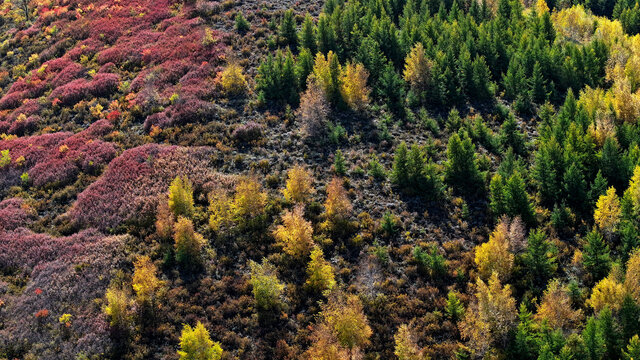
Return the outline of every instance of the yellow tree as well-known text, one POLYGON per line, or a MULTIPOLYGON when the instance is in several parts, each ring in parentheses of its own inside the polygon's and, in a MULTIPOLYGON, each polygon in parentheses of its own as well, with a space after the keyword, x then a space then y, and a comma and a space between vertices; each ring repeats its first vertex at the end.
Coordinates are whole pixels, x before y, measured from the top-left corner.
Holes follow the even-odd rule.
POLYGON ((640 303, 640 249, 635 249, 627 262, 626 271, 624 285, 626 292, 632 296, 636 302, 640 303))
POLYGON ((314 191, 313 186, 313 178, 311 172, 300 165, 297 165, 288 170, 287 175, 287 180, 285 189, 282 190, 284 196, 287 201, 295 203, 306 203, 310 198, 314 191))
POLYGON ((369 338, 372 332, 367 319, 363 311, 363 307, 357 295, 351 295, 337 294, 332 297, 324 308, 322 312, 323 323, 320 327, 326 326, 330 331, 338 345, 347 350, 349 354, 349 358, 353 358, 354 352, 358 351, 369 344, 369 338))
POLYGON ((405 79, 415 93, 419 95, 427 89, 430 81, 431 64, 429 60, 427 59, 423 45, 421 43, 417 43, 411 50, 405 61, 405 66, 403 74, 405 79))
POLYGON ((283 224, 278 226, 273 233, 279 245, 283 247, 284 252, 295 257, 302 257, 307 255, 313 245, 313 238, 312 240, 313 231, 312 224, 308 221, 304 219, 304 210, 302 206, 298 206, 292 211, 286 210, 282 217, 283 224))
POLYGON ((462 337, 468 340, 470 348, 472 348, 478 356, 482 357, 491 347, 496 346, 500 347, 505 345, 508 338, 508 335, 515 325, 517 316, 515 300, 512 296, 510 285, 502 286, 498 274, 494 272, 489 279, 488 284, 478 277, 477 282, 477 291, 475 295, 475 300, 466 312, 463 320, 459 325, 462 337))
POLYGON ((330 291, 335 287, 336 283, 333 267, 331 265, 328 261, 324 259, 324 255, 322 249, 316 245, 312 251, 311 250, 310 260, 307 266, 307 272, 308 278, 305 284, 306 287, 318 292, 330 291))
POLYGON ((568 290, 564 285, 563 287, 557 279, 551 281, 545 291, 541 302, 537 309, 535 319, 541 322, 546 321, 548 325, 555 329, 567 330, 576 328, 581 323, 583 316, 581 309, 574 310, 571 305, 571 300, 569 296, 568 290))
POLYGON ((628 207, 628 210, 625 206, 625 215, 633 218, 633 217, 637 218, 640 214, 640 165, 637 165, 634 169, 633 175, 630 181, 629 186, 625 192, 623 197, 628 207))
POLYGON ((157 235, 163 240, 167 240, 171 238, 173 232, 174 222, 174 216, 170 209, 167 201, 160 201, 157 206, 156 215, 156 220, 155 224, 156 230, 157 235))
POLYGON ((594 214, 594 218, 595 222, 601 230, 610 236, 612 234, 616 232, 622 213, 621 211, 620 200, 614 187, 610 187, 605 194, 601 195, 596 204, 596 208, 594 214))
POLYGON ((172 182, 169 188, 169 208, 176 217, 178 216, 191 217, 193 213, 194 209, 193 193, 192 184, 186 176, 182 177, 177 176, 172 182))
POLYGON ((232 211, 232 200, 224 189, 217 189, 209 194, 209 205, 208 209, 209 215, 209 226, 213 231, 217 231, 231 221, 232 211))
POLYGON ((134 264, 134 272, 132 282, 132 286, 140 303, 148 303, 152 301, 155 296, 156 292, 162 285, 162 281, 157 278, 157 269, 156 267, 148 256, 139 256, 134 264))
POLYGON ((121 331, 127 331, 130 324, 130 314, 129 307, 131 302, 126 291, 120 288, 112 286, 108 288, 105 295, 106 301, 106 305, 104 309, 105 314, 110 318, 110 326, 121 331))
POLYGON ((341 88, 342 97, 345 103, 352 109, 356 111, 363 111, 369 103, 369 98, 370 90, 367 85, 367 82, 369 74, 362 64, 353 64, 349 63, 345 68, 342 75, 341 88))
POLYGON ((199 234, 195 232, 192 221, 183 217, 179 217, 174 229, 174 243, 176 260, 182 267, 191 268, 198 265, 200 261, 201 250, 205 242, 204 238, 199 234))
POLYGON ((324 204, 325 208, 325 212, 324 215, 326 220, 324 226, 334 230, 346 221, 350 215, 352 210, 352 205, 342 184, 342 180, 340 178, 334 177, 327 186, 327 198, 324 204))
POLYGON ((425 357, 421 350, 417 345, 413 335, 408 325, 404 324, 399 327, 397 332, 394 336, 395 344, 395 348, 394 353, 398 358, 398 360, 424 360, 425 357))
POLYGON ((267 201, 267 194, 262 189, 261 185, 256 180, 249 178, 242 180, 236 185, 235 190, 236 191, 233 202, 232 209, 236 220, 241 220, 258 216, 264 213, 264 209, 267 201))
POLYGON ((221 359, 223 351, 219 343, 212 341, 208 331, 201 322, 197 322, 195 329, 185 323, 180 338, 180 350, 178 350, 178 355, 180 356, 180 360, 217 360, 221 359))
POLYGON ((593 308, 596 313, 607 307, 614 311, 619 310, 622 304, 625 294, 625 290, 624 286, 620 281, 621 276, 619 267, 615 266, 614 267, 608 277, 601 280, 593 287, 591 296, 586 302, 589 306, 593 308))
POLYGON ((502 281, 509 278, 513 266, 514 256, 510 251, 509 232, 508 226, 501 221, 491 235, 489 241, 477 247, 475 253, 475 262, 478 267, 478 274, 483 279, 487 279, 495 272, 502 281))

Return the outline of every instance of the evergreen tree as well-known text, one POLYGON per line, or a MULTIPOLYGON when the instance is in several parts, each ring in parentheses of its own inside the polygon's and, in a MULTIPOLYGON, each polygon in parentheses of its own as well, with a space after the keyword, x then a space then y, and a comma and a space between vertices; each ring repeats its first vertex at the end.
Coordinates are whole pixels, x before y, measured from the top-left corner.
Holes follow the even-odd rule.
POLYGON ((587 200, 587 184, 579 167, 573 162, 566 171, 564 177, 563 186, 568 205, 573 209, 580 212, 584 211, 587 200))
POLYGON ((298 38, 296 30, 296 23, 293 10, 289 8, 285 13, 282 21, 279 28, 278 34, 281 45, 289 47, 293 52, 297 51, 298 42, 298 38))
POLYGON ((406 143, 402 142, 396 150, 394 158, 393 169, 391 175, 392 182, 403 188, 409 186, 409 168, 408 149, 406 143))
POLYGON ((610 252, 609 248, 605 243, 603 238, 596 230, 592 230, 585 238, 586 243, 584 247, 583 256, 583 262, 586 269, 591 275, 594 282, 599 281, 607 275, 611 266, 610 252))
POLYGON ((308 49, 311 54, 315 54, 317 51, 317 47, 315 30, 315 26, 313 22, 313 19, 309 13, 307 13, 300 32, 299 39, 300 46, 303 48, 308 49))
POLYGON ((496 173, 492 178, 490 182, 490 202, 489 207, 494 218, 497 218, 506 213, 507 206, 505 200, 505 193, 504 189, 505 183, 503 178, 500 174, 496 173))
POLYGON ((386 100, 386 104, 391 112, 402 117, 404 114, 404 108, 403 104, 404 92, 404 82, 400 76, 395 70, 391 64, 387 64, 384 68, 380 81, 380 86, 381 96, 386 100))
POLYGON ((449 139, 447 150, 447 161, 445 165, 445 179, 447 183, 461 193, 470 194, 475 194, 483 191, 483 183, 481 175, 479 171, 476 158, 475 147, 472 143, 466 132, 462 132, 462 139, 458 133, 454 133, 449 139))
POLYGON ((589 360, 602 360, 606 349, 605 346, 605 341, 603 335, 598 326, 597 321, 594 317, 590 317, 587 321, 586 326, 582 333, 582 338, 584 342, 586 359, 589 360))
POLYGON ((505 192, 504 196, 506 207, 506 214, 511 217, 520 216, 521 218, 527 225, 532 226, 535 224, 535 219, 533 209, 527 194, 524 181, 518 172, 515 172, 506 182, 504 192, 505 192))
POLYGON ((337 51, 336 35, 333 26, 331 25, 329 17, 323 13, 319 18, 317 28, 317 37, 318 51, 324 54, 328 54, 330 50, 331 51, 337 51))
POLYGON ((524 277, 525 281, 528 285, 529 290, 531 290, 535 293, 541 293, 545 285, 553 276, 557 268, 556 257, 556 252, 554 247, 546 238, 546 234, 540 229, 530 232, 526 251, 522 257, 524 277))
POLYGON ((615 360, 620 358, 620 350, 622 345, 620 333, 613 317, 612 312, 607 306, 604 309, 600 311, 598 318, 598 326, 604 340, 605 349, 604 358, 607 359, 615 360))
POLYGON ((540 63, 537 60, 534 65, 532 74, 530 82, 531 88, 531 92, 533 101, 537 103, 541 103, 545 101, 547 96, 546 83, 545 79, 543 75, 540 63))
POLYGON ((501 145, 504 149, 512 148, 515 154, 524 155, 525 149, 525 139, 524 135, 518 128, 518 124, 513 114, 509 113, 507 117, 503 123, 501 127, 499 140, 501 145))

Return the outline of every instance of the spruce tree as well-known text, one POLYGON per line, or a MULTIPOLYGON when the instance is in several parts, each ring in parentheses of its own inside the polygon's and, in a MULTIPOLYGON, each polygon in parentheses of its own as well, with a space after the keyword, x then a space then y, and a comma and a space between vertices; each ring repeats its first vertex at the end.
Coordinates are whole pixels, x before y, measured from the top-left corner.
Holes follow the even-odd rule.
POLYGON ((466 132, 462 132, 462 138, 455 132, 449 139, 447 150, 447 161, 445 165, 445 179, 447 183, 459 192, 467 194, 475 194, 482 191, 483 185, 481 175, 478 169, 476 158, 475 147, 472 143, 466 132))
POLYGON ((307 13, 300 32, 299 40, 301 47, 309 50, 312 55, 316 54, 317 50, 316 36, 315 31, 315 26, 313 22, 313 19, 309 13, 307 13))
POLYGON ((298 39, 296 29, 296 23, 293 10, 289 9, 285 13, 282 21, 279 28, 278 34, 280 41, 281 45, 289 47, 293 52, 297 51, 298 39))
POLYGON ((521 218, 527 225, 532 226, 535 224, 534 212, 526 191, 524 181, 518 172, 515 172, 506 182, 504 191, 506 192, 504 196, 506 207, 506 214, 511 217, 520 216, 521 218))
POLYGON ((573 209, 580 212, 584 212, 587 198, 587 184, 581 170, 575 163, 571 163, 564 176, 563 186, 568 205, 573 209))
POLYGON ((607 275, 611 266, 610 252, 609 248, 605 243, 603 237, 595 230, 593 230, 586 236, 585 241, 586 241, 583 252, 583 263, 585 268, 591 275, 594 282, 599 281, 607 275))
POLYGON ((409 170, 408 149, 406 143, 402 142, 398 147, 395 154, 394 158, 393 169, 391 175, 392 182, 403 188, 409 185, 409 170))

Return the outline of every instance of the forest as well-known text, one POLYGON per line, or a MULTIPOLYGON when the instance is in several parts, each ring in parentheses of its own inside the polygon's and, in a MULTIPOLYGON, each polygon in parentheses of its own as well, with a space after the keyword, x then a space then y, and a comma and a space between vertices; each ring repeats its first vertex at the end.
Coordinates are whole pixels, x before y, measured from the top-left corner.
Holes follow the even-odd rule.
POLYGON ((109 359, 216 360, 246 359, 377 360, 477 359, 570 360, 640 360, 640 2, 627 0, 0 0, 0 360, 68 359, 89 360, 109 359))

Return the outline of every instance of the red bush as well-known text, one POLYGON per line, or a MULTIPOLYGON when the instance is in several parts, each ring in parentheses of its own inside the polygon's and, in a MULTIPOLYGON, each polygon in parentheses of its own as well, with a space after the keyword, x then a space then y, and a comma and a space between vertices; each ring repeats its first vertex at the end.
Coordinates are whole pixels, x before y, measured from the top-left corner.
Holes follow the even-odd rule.
POLYGON ((95 182, 79 195, 70 212, 71 217, 82 226, 94 226, 104 230, 114 228, 123 223, 134 219, 142 223, 154 217, 159 194, 166 192, 170 183, 177 174, 187 175, 197 188, 211 188, 213 182, 230 181, 212 170, 209 160, 217 150, 205 147, 195 148, 186 148, 174 146, 163 146, 155 144, 149 144, 128 150, 111 162, 107 171, 95 182))

